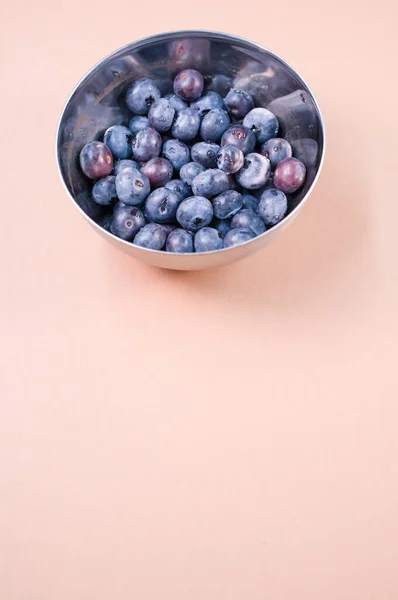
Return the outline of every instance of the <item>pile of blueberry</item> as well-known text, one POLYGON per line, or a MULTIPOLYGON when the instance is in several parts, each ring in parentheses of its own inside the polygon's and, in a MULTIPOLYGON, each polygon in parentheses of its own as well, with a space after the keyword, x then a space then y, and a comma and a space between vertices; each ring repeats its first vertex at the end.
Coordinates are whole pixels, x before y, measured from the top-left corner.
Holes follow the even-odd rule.
POLYGON ((174 93, 163 97, 154 81, 148 78, 137 79, 126 91, 126 104, 133 114, 128 126, 113 125, 105 132, 103 141, 92 141, 84 146, 79 157, 83 174, 95 181, 92 191, 93 200, 102 206, 114 206, 109 228, 114 235, 145 248, 177 253, 208 252, 241 244, 263 233, 266 229, 275 225, 285 216, 288 206, 286 194, 293 193, 303 185, 307 173, 304 164, 292 156, 291 146, 285 139, 277 137, 279 126, 276 116, 267 109, 256 107, 251 96, 241 89, 230 89, 224 99, 214 91, 203 92, 204 82, 202 74, 190 68, 180 72, 174 79, 174 93))

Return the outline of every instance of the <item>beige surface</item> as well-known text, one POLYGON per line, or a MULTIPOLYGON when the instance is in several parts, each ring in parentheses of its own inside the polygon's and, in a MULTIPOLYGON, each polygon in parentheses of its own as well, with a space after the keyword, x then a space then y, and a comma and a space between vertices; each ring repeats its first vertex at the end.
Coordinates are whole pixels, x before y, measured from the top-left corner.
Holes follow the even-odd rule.
POLYGON ((1 188, 2 213, 1 242, 0 600, 398 600, 398 512, 397 255, 397 73, 396 12, 393 1, 324 3, 299 1, 242 3, 242 13, 229 2, 149 3, 89 1, 2 3, 1 188), (53 154, 56 123, 69 91, 92 64, 117 47, 146 34, 185 27, 203 27, 233 32, 268 46, 292 63, 314 88, 326 120, 328 143, 324 172, 303 214, 271 247, 245 262, 215 272, 183 274, 160 272, 134 262, 105 244, 74 210, 59 181, 53 154))

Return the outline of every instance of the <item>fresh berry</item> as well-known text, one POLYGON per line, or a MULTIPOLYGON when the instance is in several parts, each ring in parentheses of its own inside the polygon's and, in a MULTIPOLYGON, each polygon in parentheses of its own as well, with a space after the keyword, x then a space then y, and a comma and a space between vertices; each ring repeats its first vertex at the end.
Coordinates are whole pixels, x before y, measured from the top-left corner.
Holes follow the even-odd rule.
POLYGON ((147 176, 150 182, 152 189, 164 186, 164 184, 172 178, 173 172, 173 167, 170 161, 164 158, 159 157, 155 157, 147 162, 141 167, 141 171, 147 176))
POLYGON ((145 218, 141 210, 137 207, 125 206, 115 206, 110 226, 111 233, 124 240, 128 241, 132 241, 140 229, 145 226, 145 218))
POLYGON ((212 205, 207 198, 199 196, 193 196, 195 197, 190 197, 182 201, 178 207, 176 216, 179 224, 185 229, 195 232, 201 228, 209 225, 213 218, 213 210, 212 205))
POLYGON ((147 115, 152 104, 161 97, 160 91, 152 79, 146 78, 142 78, 135 81, 128 89, 126 93, 126 102, 129 109, 138 115, 147 115))
POLYGON ((276 187, 285 193, 292 193, 298 190, 304 184, 306 173, 306 167, 302 162, 295 158, 286 158, 279 162, 275 170, 273 180, 276 187))
POLYGON ((287 211, 288 206, 287 197, 283 191, 276 189, 270 189, 263 192, 258 207, 258 213, 267 226, 273 226, 283 219, 287 211))
POLYGON ((168 252, 179 253, 192 253, 194 250, 193 237, 192 233, 183 229, 176 229, 168 235, 166 243, 166 249, 168 252))
POLYGON ((175 94, 184 100, 191 101, 196 100, 203 93, 204 81, 202 74, 193 69, 185 69, 179 73, 175 78, 173 88, 175 94))
POLYGON ((242 119, 246 116, 246 114, 254 108, 254 104, 252 96, 246 92, 242 90, 238 89, 230 89, 224 100, 227 109, 231 116, 237 120, 242 119))
POLYGON ((93 141, 86 144, 82 149, 80 153, 80 164, 83 172, 89 179, 99 179, 108 175, 112 172, 113 166, 113 158, 110 150, 104 143, 97 141, 93 141))
POLYGON ((154 250, 162 250, 166 242, 166 233, 163 227, 156 223, 149 223, 140 229, 134 239, 134 244, 141 247, 154 250))
POLYGON ((132 143, 133 136, 130 129, 121 125, 116 125, 107 129, 104 135, 104 143, 111 151, 115 159, 128 159, 132 154, 131 141, 132 143))
POLYGON ((104 206, 113 204, 117 201, 117 197, 115 181, 115 176, 108 176, 101 179, 96 182, 93 187, 92 194, 93 199, 96 203, 104 206))

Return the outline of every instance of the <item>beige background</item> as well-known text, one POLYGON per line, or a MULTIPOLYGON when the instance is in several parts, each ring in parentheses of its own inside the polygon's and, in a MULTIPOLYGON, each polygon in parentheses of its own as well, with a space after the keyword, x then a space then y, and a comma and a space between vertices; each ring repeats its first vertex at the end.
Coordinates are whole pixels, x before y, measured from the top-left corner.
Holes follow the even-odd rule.
POLYGON ((243 2, 235 9, 232 2, 135 2, 15 0, 1 5, 1 230, 0 597, 4 600, 398 600, 398 462, 397 303, 398 299, 397 168, 397 12, 393 0, 318 2, 313 1, 243 2), (77 81, 97 60, 121 45, 148 34, 185 27, 224 30, 265 44, 293 64, 312 86, 325 116, 328 138, 325 169, 305 210, 292 227, 265 251, 237 265, 207 273, 170 273, 148 268, 117 252, 96 235, 73 207, 59 181, 54 158, 55 129, 64 101, 77 81))

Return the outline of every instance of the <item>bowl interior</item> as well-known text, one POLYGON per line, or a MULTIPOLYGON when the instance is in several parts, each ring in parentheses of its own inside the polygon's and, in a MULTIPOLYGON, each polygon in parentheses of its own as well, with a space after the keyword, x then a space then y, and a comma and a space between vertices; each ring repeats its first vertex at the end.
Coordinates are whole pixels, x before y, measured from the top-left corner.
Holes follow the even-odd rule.
POLYGON ((159 35, 136 42, 122 48, 103 60, 90 71, 77 86, 68 102, 61 119, 58 134, 58 157, 61 173, 68 191, 83 211, 99 225, 104 225, 109 219, 109 210, 94 203, 91 197, 92 182, 84 177, 79 166, 79 153, 84 144, 95 139, 101 139, 106 128, 114 124, 127 124, 132 115, 125 105, 124 98, 126 88, 135 79, 146 76, 153 78, 164 94, 171 92, 173 79, 177 72, 184 68, 196 68, 205 75, 206 87, 225 95, 230 87, 242 88, 253 95, 256 105, 268 108, 277 116, 280 124, 280 133, 292 144, 294 155, 305 163, 307 170, 305 186, 289 198, 289 212, 295 209, 313 183, 321 161, 323 152, 323 133, 322 120, 310 90, 296 72, 276 55, 247 41, 224 34, 191 31, 159 35))

